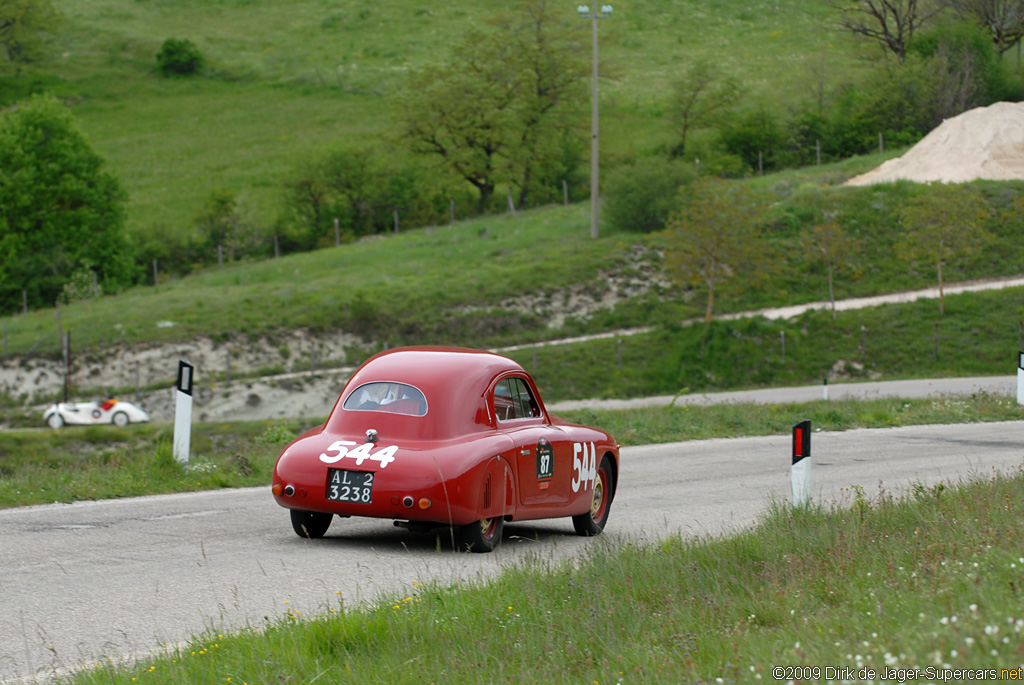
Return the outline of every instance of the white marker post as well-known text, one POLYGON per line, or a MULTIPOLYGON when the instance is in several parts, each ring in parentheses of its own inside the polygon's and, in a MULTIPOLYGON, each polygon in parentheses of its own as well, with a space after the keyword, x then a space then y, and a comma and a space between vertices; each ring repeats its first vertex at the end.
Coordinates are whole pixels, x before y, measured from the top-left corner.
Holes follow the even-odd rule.
POLYGON ((192 396, 194 369, 193 365, 186 361, 180 360, 176 385, 176 404, 173 452, 175 460, 184 465, 189 464, 192 405, 192 396))
POLYGON ((793 427, 793 443, 791 476, 792 480, 793 502, 794 506, 801 507, 805 506, 810 502, 811 482, 811 454, 810 441, 811 423, 808 419, 793 427))
POLYGON ((1017 399, 1018 405, 1024 405, 1024 350, 1018 352, 1018 364, 1017 377, 1018 381, 1017 394, 1017 399))

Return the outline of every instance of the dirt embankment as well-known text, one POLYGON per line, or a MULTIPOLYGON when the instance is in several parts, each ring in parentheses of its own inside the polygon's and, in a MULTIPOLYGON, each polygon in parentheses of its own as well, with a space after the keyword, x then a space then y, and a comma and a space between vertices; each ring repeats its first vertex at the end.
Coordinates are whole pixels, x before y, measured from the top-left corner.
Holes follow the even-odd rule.
MULTIPOLYGON (((221 342, 205 337, 186 342, 132 347, 125 346, 77 352, 72 364, 72 400, 97 399, 112 389, 150 388, 163 385, 165 390, 122 394, 123 399, 136 400, 158 421, 173 420, 175 382, 179 360, 188 360, 196 369, 194 417, 198 420, 268 419, 301 416, 322 416, 328 414, 358 359, 348 359, 347 349, 380 349, 381 345, 341 331, 322 333, 294 330, 261 337, 236 336, 221 342), (252 373, 271 368, 280 372, 256 379, 252 373), (217 382, 205 381, 215 373, 217 382)), ((546 320, 550 328, 560 328, 568 317, 584 319, 652 289, 671 286, 659 267, 660 256, 645 247, 635 245, 624 262, 592 282, 555 292, 525 293, 496 304, 496 308, 516 312, 530 312, 546 320)), ((54 359, 12 357, 0 363, 0 392, 27 406, 58 395, 63 389, 63 364, 54 359)))

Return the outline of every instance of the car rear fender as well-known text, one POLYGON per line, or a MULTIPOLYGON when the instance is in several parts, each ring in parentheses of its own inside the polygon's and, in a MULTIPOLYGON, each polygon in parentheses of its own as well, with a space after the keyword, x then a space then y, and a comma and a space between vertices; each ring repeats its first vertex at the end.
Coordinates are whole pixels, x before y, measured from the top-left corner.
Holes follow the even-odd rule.
POLYGON ((486 465, 483 471, 479 493, 478 514, 477 519, 513 516, 515 511, 515 486, 511 464, 508 459, 499 455, 490 460, 486 465))

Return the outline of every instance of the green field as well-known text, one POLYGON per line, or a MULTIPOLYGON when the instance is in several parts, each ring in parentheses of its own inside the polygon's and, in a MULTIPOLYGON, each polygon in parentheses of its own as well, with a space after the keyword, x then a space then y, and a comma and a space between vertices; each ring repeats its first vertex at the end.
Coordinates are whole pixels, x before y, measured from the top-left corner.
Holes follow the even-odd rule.
MULTIPOLYGON (((410 157, 395 137, 393 99, 409 69, 437 63, 468 28, 484 23, 496 5, 480 0, 441 3, 299 0, 282 4, 260 0, 184 1, 54 0, 65 19, 47 61, 23 69, 20 76, 0 78, 0 103, 47 88, 69 103, 86 134, 129 190, 129 233, 137 238, 150 231, 184 233, 212 187, 233 190, 262 226, 271 224, 279 214, 282 179, 315 151, 332 146, 368 147, 398 162, 410 157), (163 79, 155 72, 155 56, 164 40, 171 37, 192 39, 210 63, 209 73, 199 79, 163 79)), ((672 135, 664 119, 666 85, 688 64, 699 58, 713 58, 745 84, 750 101, 777 103, 779 107, 810 97, 822 66, 829 81, 837 84, 866 67, 858 58, 861 49, 848 37, 835 31, 835 13, 824 0, 751 3, 727 0, 710 5, 692 0, 624 0, 600 26, 602 65, 602 137, 607 166, 668 144, 672 135)), ((575 19, 575 4, 557 5, 570 21, 575 19)), ((580 128, 589 125, 589 107, 578 113, 580 128)))

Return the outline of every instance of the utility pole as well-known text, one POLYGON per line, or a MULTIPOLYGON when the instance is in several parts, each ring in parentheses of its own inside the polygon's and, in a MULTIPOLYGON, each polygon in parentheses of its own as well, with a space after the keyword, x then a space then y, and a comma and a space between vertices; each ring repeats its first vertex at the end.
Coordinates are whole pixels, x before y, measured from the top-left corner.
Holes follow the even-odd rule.
POLYGON ((610 17, 613 10, 612 5, 602 5, 600 11, 591 11, 589 6, 579 5, 577 10, 581 18, 588 18, 592 20, 592 83, 591 132, 592 136, 591 153, 591 238, 596 239, 599 235, 599 136, 598 75, 599 71, 598 60, 598 19, 610 17))

